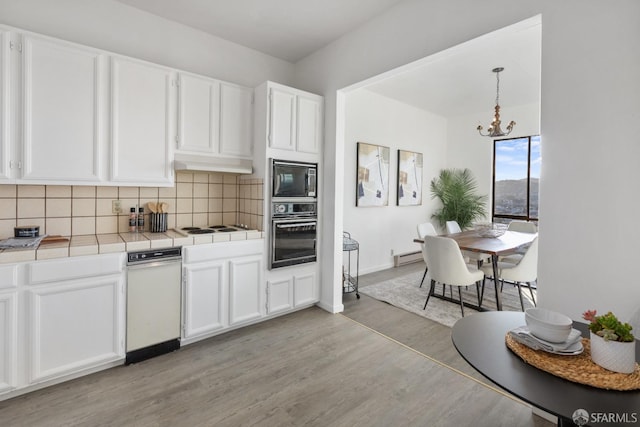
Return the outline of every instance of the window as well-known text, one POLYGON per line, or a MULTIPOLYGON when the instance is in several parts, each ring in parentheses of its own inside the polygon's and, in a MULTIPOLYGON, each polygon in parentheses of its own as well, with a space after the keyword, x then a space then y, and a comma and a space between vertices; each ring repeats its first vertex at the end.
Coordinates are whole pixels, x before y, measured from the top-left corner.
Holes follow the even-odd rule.
POLYGON ((532 221, 538 221, 538 202, 541 155, 540 154, 540 135, 500 140, 494 140, 493 196, 493 221, 509 223, 512 219, 532 221))

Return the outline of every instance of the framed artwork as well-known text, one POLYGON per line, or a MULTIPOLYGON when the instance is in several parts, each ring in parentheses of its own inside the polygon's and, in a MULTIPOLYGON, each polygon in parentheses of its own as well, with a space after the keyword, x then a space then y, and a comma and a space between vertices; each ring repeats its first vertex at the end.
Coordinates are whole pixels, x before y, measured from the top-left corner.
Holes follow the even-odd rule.
POLYGON ((423 157, 422 153, 400 150, 398 152, 397 206, 416 206, 422 204, 422 188, 423 166, 423 157))
POLYGON ((357 170, 356 203, 356 207, 375 206, 388 206, 389 192, 389 182, 390 148, 361 142, 357 142, 357 170))

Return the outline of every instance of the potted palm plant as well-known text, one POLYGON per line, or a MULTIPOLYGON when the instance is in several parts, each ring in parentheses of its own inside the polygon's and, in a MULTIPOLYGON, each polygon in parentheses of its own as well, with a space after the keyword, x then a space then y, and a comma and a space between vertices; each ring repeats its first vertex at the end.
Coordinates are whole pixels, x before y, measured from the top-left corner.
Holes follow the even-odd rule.
POLYGON ((447 221, 456 221, 463 230, 470 227, 476 220, 486 217, 486 207, 487 195, 476 195, 477 185, 474 177, 469 169, 442 169, 439 175, 430 182, 431 199, 437 198, 442 203, 442 207, 431 216, 444 228, 447 221))

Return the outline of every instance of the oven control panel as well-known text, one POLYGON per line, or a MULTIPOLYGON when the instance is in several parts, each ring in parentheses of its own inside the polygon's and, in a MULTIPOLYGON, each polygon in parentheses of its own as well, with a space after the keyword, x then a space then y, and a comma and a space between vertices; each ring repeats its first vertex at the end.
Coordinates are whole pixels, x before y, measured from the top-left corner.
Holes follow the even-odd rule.
POLYGON ((297 216, 316 216, 317 212, 317 204, 314 202, 273 202, 272 205, 272 214, 279 217, 296 215, 297 216))

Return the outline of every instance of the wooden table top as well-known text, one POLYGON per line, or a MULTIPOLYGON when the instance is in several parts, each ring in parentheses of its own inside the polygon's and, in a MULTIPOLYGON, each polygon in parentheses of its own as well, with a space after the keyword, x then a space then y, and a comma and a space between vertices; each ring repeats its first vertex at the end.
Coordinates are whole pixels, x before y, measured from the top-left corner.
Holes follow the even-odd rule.
MULTIPOLYGON (((496 238, 481 237, 476 230, 468 230, 458 233, 442 235, 454 239, 458 244, 461 250, 485 253, 495 256, 512 252, 516 249, 531 243, 538 234, 526 233, 511 231, 506 231, 504 235, 496 238)), ((424 243, 424 239, 413 239, 417 243, 424 243)))

